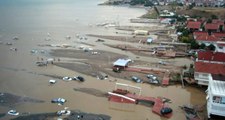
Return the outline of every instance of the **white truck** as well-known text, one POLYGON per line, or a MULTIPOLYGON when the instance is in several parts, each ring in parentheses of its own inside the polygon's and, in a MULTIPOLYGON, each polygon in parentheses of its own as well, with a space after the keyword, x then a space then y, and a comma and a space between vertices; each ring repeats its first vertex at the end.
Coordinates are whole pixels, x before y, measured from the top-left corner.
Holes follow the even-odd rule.
POLYGON ((207 110, 208 118, 212 117, 210 116, 212 115, 216 115, 225 117, 225 111, 224 113, 225 109, 225 81, 221 80, 213 80, 212 77, 209 79, 209 83, 207 93, 207 98, 206 96, 207 102, 207 110))

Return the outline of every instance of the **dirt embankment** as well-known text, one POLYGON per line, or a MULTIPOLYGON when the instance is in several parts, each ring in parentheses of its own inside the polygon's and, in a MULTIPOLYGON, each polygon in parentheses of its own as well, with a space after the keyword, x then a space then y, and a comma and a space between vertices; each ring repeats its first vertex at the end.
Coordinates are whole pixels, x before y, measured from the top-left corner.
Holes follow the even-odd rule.
POLYGON ((225 19, 225 9, 223 8, 214 8, 206 7, 208 8, 202 7, 196 7, 192 9, 183 9, 177 10, 177 13, 181 15, 187 15, 193 17, 198 17, 207 18, 211 18, 212 15, 216 15, 217 17, 221 19, 225 19))

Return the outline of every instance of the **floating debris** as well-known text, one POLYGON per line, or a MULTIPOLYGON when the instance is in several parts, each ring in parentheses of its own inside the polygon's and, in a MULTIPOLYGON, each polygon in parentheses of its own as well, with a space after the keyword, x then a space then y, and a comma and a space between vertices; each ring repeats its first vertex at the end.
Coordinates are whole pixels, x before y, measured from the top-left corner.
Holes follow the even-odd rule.
POLYGON ((7 42, 6 45, 12 45, 12 43, 11 42, 7 42))
POLYGON ((18 49, 14 47, 10 48, 11 51, 17 51, 18 49))
POLYGON ((19 40, 18 36, 14 36, 13 39, 14 40, 19 40))
POLYGON ((71 39, 71 36, 68 35, 67 37, 66 35, 66 39, 69 40, 71 39))

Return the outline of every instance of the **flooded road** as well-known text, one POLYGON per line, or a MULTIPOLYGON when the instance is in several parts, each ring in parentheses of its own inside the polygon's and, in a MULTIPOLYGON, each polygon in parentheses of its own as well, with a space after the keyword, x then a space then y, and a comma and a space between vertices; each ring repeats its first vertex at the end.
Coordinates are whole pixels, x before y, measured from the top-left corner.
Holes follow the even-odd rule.
MULTIPOLYGON (((10 107, 0 106, 0 113, 5 113, 11 109, 15 109, 21 113, 35 113, 54 112, 62 109, 66 106, 73 110, 79 110, 90 113, 105 114, 111 116, 113 120, 158 120, 165 119, 151 112, 151 107, 149 107, 138 105, 132 105, 109 102, 107 98, 103 97, 98 97, 85 93, 77 91, 74 91, 74 88, 94 88, 104 92, 113 91, 116 82, 109 82, 107 79, 102 81, 90 76, 85 75, 74 71, 52 65, 48 65, 47 67, 37 67, 34 62, 40 60, 41 58, 46 59, 50 57, 48 53, 51 49, 57 49, 54 47, 42 47, 37 45, 44 44, 69 44, 75 46, 75 50, 81 45, 80 40, 76 38, 77 34, 84 36, 87 34, 115 34, 116 29, 112 28, 97 27, 96 24, 106 22, 115 22, 121 25, 131 25, 128 19, 138 17, 145 13, 146 9, 125 7, 103 6, 97 6, 97 4, 103 2, 103 0, 67 0, 63 2, 59 0, 55 1, 51 0, 48 3, 43 0, 36 0, 32 2, 27 0, 20 0, 13 2, 0 0, 0 13, 1 17, 0 22, 0 41, 3 41, 0 45, 0 92, 4 92, 36 99, 44 100, 44 103, 23 103, 10 107), (42 75, 44 74, 62 76, 73 76, 82 75, 86 80, 85 82, 81 83, 74 81, 66 82, 56 78, 57 83, 51 86, 50 87, 48 81, 54 78, 42 75), (62 106, 59 106, 50 102, 52 98, 56 98, 61 96, 69 101, 62 106), (17 52, 9 49, 13 47, 17 47, 17 52), (19 40, 13 40, 13 36, 18 36, 19 40), (66 40, 66 36, 71 36, 71 40, 66 40), (30 53, 33 49, 37 50, 37 53, 30 53), (9 41, 13 45, 6 45, 9 41), (49 36, 52 40, 46 40, 49 36), (46 52, 39 52, 42 50, 46 52)), ((165 87, 152 86, 147 84, 138 84, 122 79, 118 79, 118 82, 134 85, 142 88, 142 95, 157 97, 158 96, 163 96, 171 99, 172 103, 170 105, 174 111, 173 117, 170 120, 180 120, 185 119, 184 113, 180 109, 178 106, 185 104, 205 104, 205 95, 203 91, 195 88, 189 87, 183 89, 180 85, 165 87)), ((126 52, 114 49, 95 42, 97 38, 90 38, 85 42, 96 45, 92 48, 108 51, 112 51, 129 56, 135 59, 136 55, 126 52)), ((159 59, 147 57, 138 58, 148 61, 157 61, 159 59)), ((185 61, 181 60, 174 60, 181 64, 185 61)), ((7 116, 2 119, 10 119, 12 116, 7 116)), ((113 41, 107 41, 110 43, 116 43, 113 41)), ((186 63, 191 61, 185 59, 186 63)), ((144 25, 142 24, 134 24, 137 25, 144 25)))

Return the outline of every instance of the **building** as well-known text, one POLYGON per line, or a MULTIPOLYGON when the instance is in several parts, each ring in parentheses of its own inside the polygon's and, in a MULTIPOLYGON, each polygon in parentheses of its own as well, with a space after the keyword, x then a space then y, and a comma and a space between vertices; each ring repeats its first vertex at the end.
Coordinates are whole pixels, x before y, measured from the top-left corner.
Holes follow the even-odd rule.
POLYGON ((131 61, 131 59, 119 59, 113 63, 113 69, 115 72, 119 72, 121 70, 126 69, 124 68, 128 67, 128 65, 131 61))
POLYGON ((207 36, 208 34, 208 32, 202 31, 197 31, 193 32, 193 36, 195 40, 198 36, 207 36))
POLYGON ((197 57, 196 61, 197 61, 212 63, 225 64, 225 53, 219 52, 205 51, 200 51, 197 53, 197 57))
POLYGON ((207 47, 208 46, 211 44, 214 44, 218 41, 220 41, 220 39, 212 35, 200 35, 202 36, 198 36, 196 37, 196 41, 200 44, 204 43, 207 47))
POLYGON ((207 86, 209 82, 211 76, 225 76, 225 64, 212 63, 206 62, 201 62, 197 61, 199 62, 195 62, 195 66, 194 64, 195 68, 194 79, 196 80, 198 85, 202 85, 207 86))
POLYGON ((201 27, 201 25, 202 23, 198 21, 188 21, 187 24, 187 28, 191 31, 199 31, 201 27))
POLYGON ((220 39, 220 40, 224 40, 225 38, 225 32, 216 32, 211 34, 213 35, 211 36, 214 36, 220 39))
POLYGON ((206 23, 205 26, 205 31, 208 31, 209 33, 214 32, 219 32, 220 30, 220 24, 216 23, 206 23))
POLYGON ((216 45, 216 50, 217 52, 221 52, 225 53, 225 42, 221 41, 217 41, 219 42, 216 42, 215 47, 216 45))

